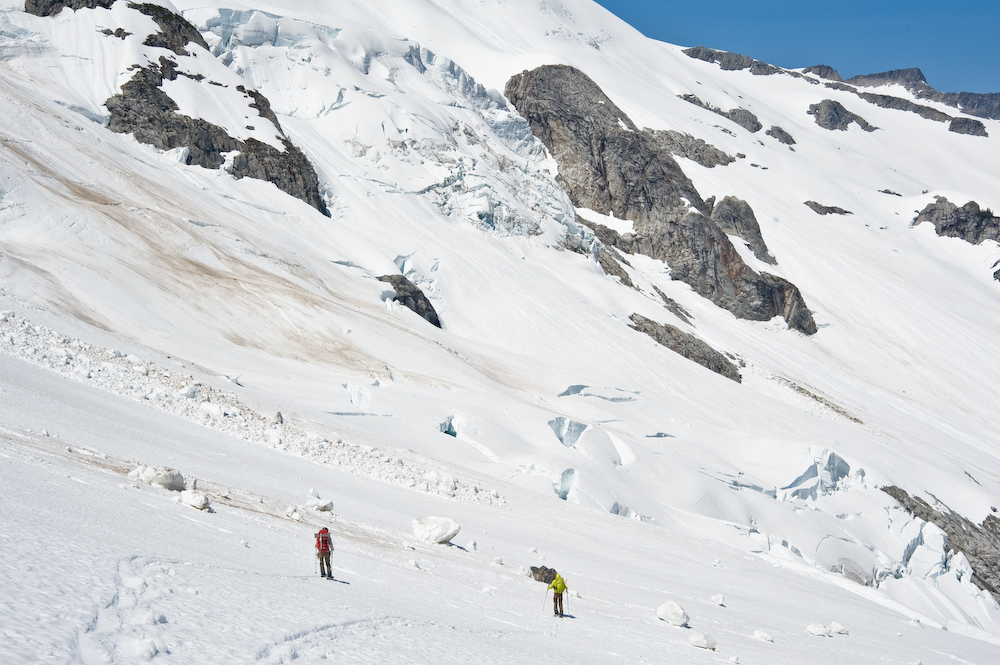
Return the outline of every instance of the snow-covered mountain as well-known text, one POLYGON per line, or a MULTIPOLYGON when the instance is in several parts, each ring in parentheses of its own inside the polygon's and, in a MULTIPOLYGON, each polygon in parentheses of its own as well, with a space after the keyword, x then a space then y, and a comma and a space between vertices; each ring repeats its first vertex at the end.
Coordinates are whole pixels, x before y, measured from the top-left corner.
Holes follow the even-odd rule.
POLYGON ((842 81, 829 66, 787 71, 742 56, 651 41, 588 0, 419 0, 203 2, 0 0, 0 470, 4 491, 0 658, 5 662, 259 661, 418 662, 661 662, 992 661, 1000 640, 1000 481, 994 399, 1000 380, 994 340, 1000 320, 1000 180, 994 166, 1000 123, 962 97, 935 96, 895 73, 842 81), (545 563, 568 578, 573 622, 552 624, 528 568, 545 563), (310 569, 311 535, 321 523, 333 532, 339 583, 319 589, 310 569), (410 519, 446 515, 463 526, 455 547, 424 544, 411 535, 410 519), (186 494, 145 483, 140 467, 174 467, 186 476, 186 494), (669 599, 684 605, 689 629, 667 626, 655 609, 669 599))

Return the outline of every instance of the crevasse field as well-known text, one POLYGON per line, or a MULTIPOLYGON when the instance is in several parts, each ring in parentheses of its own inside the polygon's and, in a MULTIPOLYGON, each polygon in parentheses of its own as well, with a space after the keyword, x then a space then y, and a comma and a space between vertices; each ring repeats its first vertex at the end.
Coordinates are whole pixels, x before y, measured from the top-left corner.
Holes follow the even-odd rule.
MULTIPOLYGON (((906 513, 880 487, 895 485, 980 523, 1000 505, 1000 433, 995 416, 1000 247, 941 237, 912 219, 937 195, 998 210, 1000 121, 983 120, 990 137, 955 134, 941 124, 790 75, 758 76, 690 58, 675 46, 649 40, 589 0, 436 0, 156 2, 190 20, 210 45, 184 56, 142 43, 158 24, 124 2, 37 18, 14 0, 0 0, 0 658, 5 663, 610 663, 995 663, 1000 657, 1000 608, 941 530, 906 513), (577 214, 627 233, 632 223, 575 209, 556 181, 557 164, 501 94, 511 75, 545 64, 569 64, 587 73, 638 127, 686 132, 742 159, 712 169, 678 158, 703 197, 735 195, 751 203, 776 266, 763 264, 734 236, 744 262, 797 284, 820 329, 810 337, 788 329, 784 320, 743 321, 701 297, 654 258, 629 255, 632 290, 604 273, 591 252, 595 238, 577 214), (234 137, 283 146, 234 88, 240 84, 264 93, 288 138, 305 152, 318 173, 329 218, 269 183, 188 165, 184 149, 163 152, 108 130, 106 103, 140 66, 169 55, 189 74, 163 84, 179 112, 223 126, 234 137), (692 333, 741 363, 742 384, 712 373, 627 326, 633 312, 692 333), (689 92, 724 110, 740 106, 795 136, 794 149, 678 98, 689 92), (880 130, 828 131, 805 112, 823 99, 835 99, 880 130), (393 300, 390 274, 404 274, 429 297, 443 322, 440 330, 393 300), (140 467, 173 467, 211 502, 208 511, 191 507, 182 493, 143 483, 140 467), (412 519, 445 516, 462 526, 451 545, 427 544, 413 536, 412 519), (556 567, 569 584, 565 619, 551 617, 551 597, 526 569, 556 567), (333 533, 335 582, 316 573, 312 536, 323 524, 333 533), (685 609, 687 627, 670 626, 655 610, 671 600, 685 609), (658 288, 692 315, 689 325, 664 308, 658 288), (851 210, 853 215, 816 215, 805 200, 851 210)), ((911 99, 901 87, 874 90, 911 99)))

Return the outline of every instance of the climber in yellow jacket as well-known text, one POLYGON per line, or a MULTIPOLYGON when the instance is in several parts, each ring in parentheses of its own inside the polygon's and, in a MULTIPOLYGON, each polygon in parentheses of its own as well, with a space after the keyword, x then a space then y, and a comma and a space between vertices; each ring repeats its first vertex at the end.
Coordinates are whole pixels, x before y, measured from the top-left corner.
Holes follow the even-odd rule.
POLYGON ((561 575, 557 573, 555 577, 548 587, 548 589, 553 589, 554 612, 555 616, 563 617, 563 593, 567 590, 567 586, 561 575))

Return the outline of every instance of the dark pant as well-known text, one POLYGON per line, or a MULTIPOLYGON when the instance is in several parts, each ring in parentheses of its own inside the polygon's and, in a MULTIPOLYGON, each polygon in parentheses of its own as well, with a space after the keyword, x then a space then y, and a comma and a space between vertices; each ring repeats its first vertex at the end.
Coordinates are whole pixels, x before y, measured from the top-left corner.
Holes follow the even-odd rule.
POLYGON ((328 577, 332 577, 332 571, 330 565, 330 552, 321 552, 317 554, 319 560, 320 572, 321 576, 328 577))
POLYGON ((554 606, 554 612, 556 615, 563 616, 563 594, 554 592, 553 596, 554 606))

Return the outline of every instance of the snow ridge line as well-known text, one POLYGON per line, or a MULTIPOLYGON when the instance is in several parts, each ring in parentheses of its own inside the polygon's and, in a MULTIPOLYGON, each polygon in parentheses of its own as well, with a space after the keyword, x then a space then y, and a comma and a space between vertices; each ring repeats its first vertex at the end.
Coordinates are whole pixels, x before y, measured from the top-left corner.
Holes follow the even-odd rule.
POLYGON ((0 352, 125 398, 138 402, 245 441, 266 446, 355 475, 464 501, 495 507, 502 507, 506 502, 499 492, 461 481, 429 465, 388 455, 375 447, 348 443, 338 436, 332 435, 333 440, 286 419, 263 416, 234 395, 194 380, 193 376, 168 371, 152 362, 84 342, 17 316, 11 311, 0 311, 0 352))

